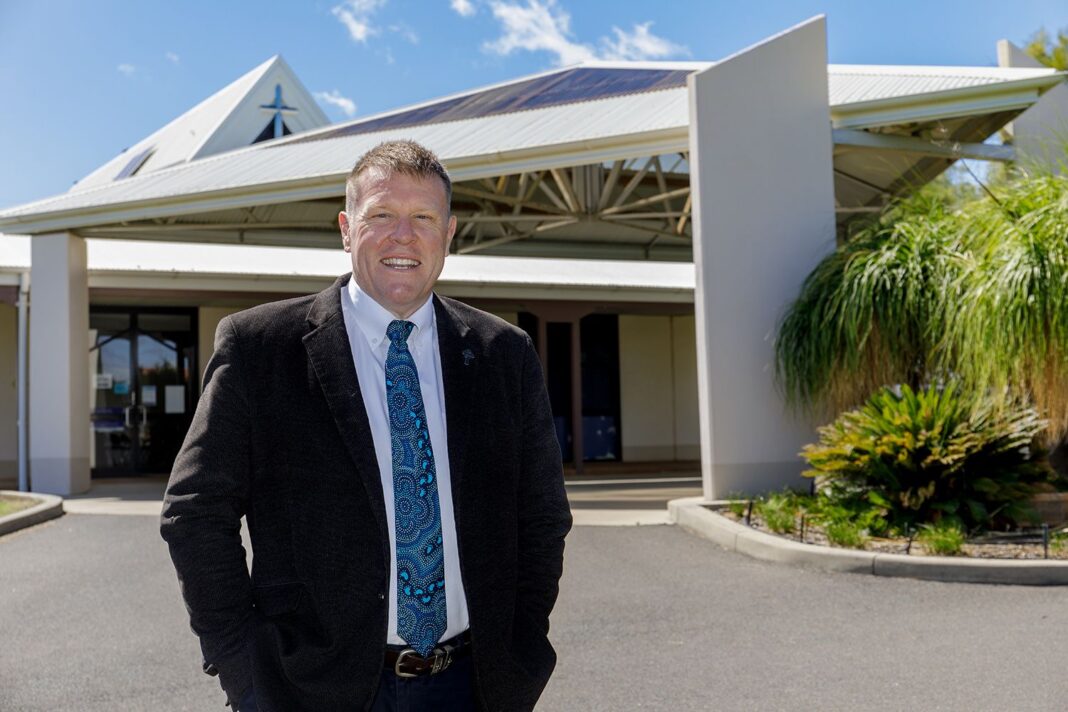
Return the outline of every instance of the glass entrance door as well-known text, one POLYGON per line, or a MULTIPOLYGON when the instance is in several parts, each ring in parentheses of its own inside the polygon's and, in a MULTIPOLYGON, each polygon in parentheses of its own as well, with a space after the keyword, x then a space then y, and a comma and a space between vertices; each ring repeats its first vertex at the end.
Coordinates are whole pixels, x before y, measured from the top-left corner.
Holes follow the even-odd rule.
POLYGON ((90 389, 92 440, 91 453, 92 475, 98 477, 168 474, 189 425, 195 400, 196 348, 195 312, 191 310, 165 309, 122 309, 101 307, 90 310, 90 389))

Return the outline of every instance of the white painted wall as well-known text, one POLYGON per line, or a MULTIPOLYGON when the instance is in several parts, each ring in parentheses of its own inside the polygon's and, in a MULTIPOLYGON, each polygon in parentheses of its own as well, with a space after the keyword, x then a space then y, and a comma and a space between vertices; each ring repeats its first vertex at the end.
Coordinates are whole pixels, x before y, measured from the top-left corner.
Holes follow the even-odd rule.
POLYGON ((653 316, 619 315, 620 394, 621 398, 622 458, 626 462, 696 460, 700 457, 694 320, 692 316, 653 316))
POLYGON ((671 318, 664 316, 647 316, 619 315, 619 343, 622 457, 626 462, 674 460, 675 456, 674 439, 674 422, 675 400, 672 349, 671 318))
POLYGON ((17 321, 17 308, 7 304, 0 304, 0 489, 16 489, 18 476, 17 465, 17 321))
POLYGON ((774 333, 779 318, 817 262, 834 248, 835 227, 831 129, 829 117, 825 20, 820 16, 747 49, 689 77, 691 174, 696 280, 695 299, 700 430, 704 496, 715 499, 733 491, 764 491, 802 482, 799 449, 813 438, 815 424, 798 421, 787 412, 774 386, 774 333))
MULTIPOLYGON (((1007 128, 1013 136, 1013 143, 1022 162, 1033 161, 1054 172, 1064 172, 1068 167, 1068 85, 1062 83, 1049 90, 1031 107, 1014 120, 1007 128)), ((1000 40, 997 45, 998 63, 1001 67, 1039 68, 1046 67, 1008 40, 1000 40)))

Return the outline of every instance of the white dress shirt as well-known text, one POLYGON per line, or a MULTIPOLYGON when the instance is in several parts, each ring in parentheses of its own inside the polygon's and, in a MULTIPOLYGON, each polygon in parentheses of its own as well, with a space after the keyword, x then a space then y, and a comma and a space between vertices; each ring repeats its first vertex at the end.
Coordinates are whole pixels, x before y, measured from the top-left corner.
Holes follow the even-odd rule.
MULTIPOLYGON (((375 448, 384 498, 391 552, 388 603, 387 644, 406 645, 397 633, 397 583, 395 519, 392 462, 392 445, 385 385, 385 363, 390 343, 386 335, 387 325, 396 318, 359 288, 353 277, 341 291, 342 312, 375 448)), ((418 372, 438 483, 438 494, 441 513, 447 614, 447 627, 442 639, 454 637, 469 628, 469 618, 460 570, 449 465, 444 393, 435 314, 431 297, 408 320, 416 325, 407 341, 418 372)))

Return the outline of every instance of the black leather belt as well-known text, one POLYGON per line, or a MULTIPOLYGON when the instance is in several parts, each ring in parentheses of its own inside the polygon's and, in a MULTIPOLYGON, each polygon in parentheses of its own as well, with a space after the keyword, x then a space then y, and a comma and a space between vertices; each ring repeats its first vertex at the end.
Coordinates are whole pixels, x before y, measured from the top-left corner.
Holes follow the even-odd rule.
POLYGON ((393 671, 398 677, 409 678, 440 673, 447 669, 453 661, 469 654, 471 649, 469 631, 438 644, 429 656, 425 658, 409 647, 399 649, 387 648, 385 652, 384 667, 393 671))

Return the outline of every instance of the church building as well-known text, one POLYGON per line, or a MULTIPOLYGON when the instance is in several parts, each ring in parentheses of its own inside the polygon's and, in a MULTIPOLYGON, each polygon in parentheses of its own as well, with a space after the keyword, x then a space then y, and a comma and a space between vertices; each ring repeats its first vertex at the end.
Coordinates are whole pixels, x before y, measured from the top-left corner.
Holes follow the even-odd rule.
POLYGON ((707 497, 794 483, 802 469, 797 454, 816 426, 786 411, 773 382, 772 337, 778 320, 812 268, 861 220, 939 175, 958 159, 1017 160, 1017 146, 986 141, 1017 126, 1030 142, 1068 114, 1063 75, 1035 65, 1005 42, 998 67, 827 65, 824 20, 819 17, 717 62, 592 62, 561 68, 341 123, 330 123, 293 70, 276 55, 88 174, 66 193, 0 211, 0 410, 0 487, 64 494, 84 492, 94 478, 168 474, 197 403, 216 325, 228 314, 263 302, 320 291, 351 267, 336 226, 347 175, 357 157, 384 139, 416 139, 439 154, 454 179, 453 211, 460 223, 437 291, 496 314, 530 333, 545 370, 563 461, 574 474, 701 470, 707 497))

